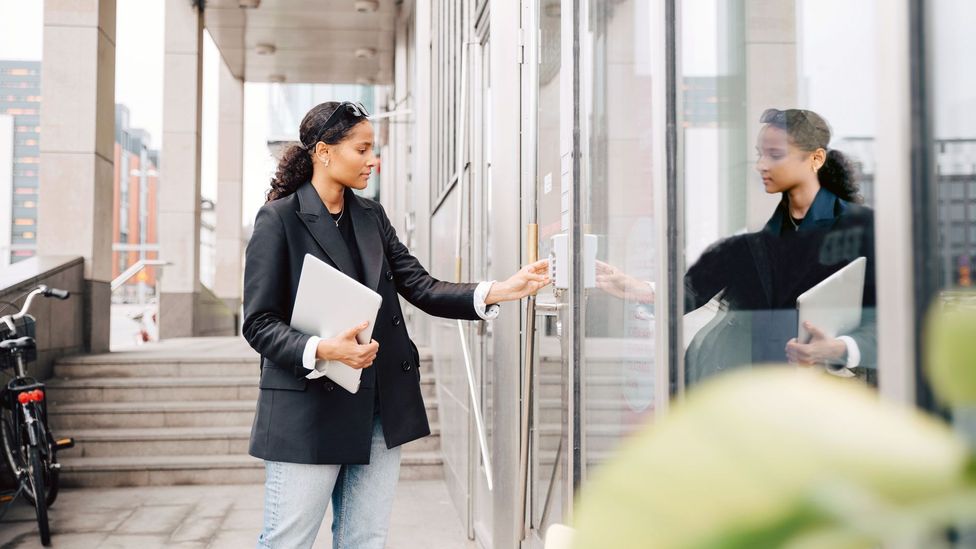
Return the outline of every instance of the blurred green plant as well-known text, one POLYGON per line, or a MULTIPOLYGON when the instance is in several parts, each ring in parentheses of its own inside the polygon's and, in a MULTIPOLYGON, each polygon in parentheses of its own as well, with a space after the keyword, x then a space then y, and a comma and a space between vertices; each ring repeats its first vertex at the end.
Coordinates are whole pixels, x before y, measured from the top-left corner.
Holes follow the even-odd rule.
MULTIPOLYGON (((891 547, 937 547, 941 532, 949 526, 976 523, 976 464, 971 449, 940 419, 882 400, 874 389, 818 372, 784 368, 764 368, 722 376, 691 393, 663 419, 626 442, 615 457, 603 466, 582 492, 577 508, 574 548, 583 549, 625 548, 676 549, 831 549, 891 547)), ((929 317, 927 354, 933 387, 944 402, 955 405, 976 405, 976 308, 939 306, 929 317)))
POLYGON ((976 405, 976 292, 956 292, 946 292, 937 305, 930 311, 926 325, 926 363, 928 377, 935 393, 943 403, 952 406, 969 406, 976 405))

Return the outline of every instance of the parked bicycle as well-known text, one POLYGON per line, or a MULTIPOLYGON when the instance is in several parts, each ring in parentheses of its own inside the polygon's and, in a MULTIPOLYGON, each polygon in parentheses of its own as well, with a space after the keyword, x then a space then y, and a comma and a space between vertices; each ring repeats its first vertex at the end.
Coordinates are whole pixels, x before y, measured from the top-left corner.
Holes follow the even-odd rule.
POLYGON ((16 480, 17 488, 7 505, 11 505, 21 493, 34 505, 42 544, 47 547, 50 543, 50 532, 47 511, 57 498, 60 466, 57 460, 57 451, 75 446, 71 438, 55 440, 48 427, 44 384, 28 375, 27 364, 36 359, 35 318, 28 313, 34 298, 38 296, 68 299, 69 292, 41 285, 29 292, 21 310, 14 314, 0 317, 0 370, 13 369, 13 376, 0 391, 0 436, 6 461, 16 480))

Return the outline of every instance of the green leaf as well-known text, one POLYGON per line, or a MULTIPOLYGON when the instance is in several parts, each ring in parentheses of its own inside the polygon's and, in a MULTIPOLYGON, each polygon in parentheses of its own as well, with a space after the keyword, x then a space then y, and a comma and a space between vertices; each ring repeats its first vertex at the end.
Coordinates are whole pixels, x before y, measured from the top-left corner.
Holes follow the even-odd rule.
POLYGON ((925 343, 926 365, 929 379, 935 393, 943 403, 952 406, 976 405, 976 293, 968 292, 964 293, 958 292, 942 296, 939 302, 934 305, 927 318, 925 343))

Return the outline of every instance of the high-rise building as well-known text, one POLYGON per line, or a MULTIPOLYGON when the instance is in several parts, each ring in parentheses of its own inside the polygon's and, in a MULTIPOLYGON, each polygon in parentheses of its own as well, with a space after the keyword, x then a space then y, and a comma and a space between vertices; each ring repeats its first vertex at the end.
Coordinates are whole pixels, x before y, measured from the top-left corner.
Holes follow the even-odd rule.
MULTIPOLYGON (((151 137, 145 130, 130 127, 128 107, 117 103, 115 111, 114 204, 113 213, 113 279, 141 259, 157 259, 159 250, 157 217, 158 177, 158 151, 150 149, 151 137)), ((128 281, 113 297, 116 301, 129 302, 142 302, 156 293, 156 274, 154 268, 149 267, 128 281)))
POLYGON ((10 262, 10 249, 12 233, 12 203, 13 193, 12 188, 13 164, 14 123, 12 115, 0 114, 0 268, 8 266, 10 262))
MULTIPOLYGON (((0 263, 15 262, 34 255, 36 251, 38 190, 39 182, 39 142, 41 93, 40 88, 40 61, 14 61, 0 60, 0 115, 12 116, 13 126, 9 192, 0 184, 0 188, 5 194, 0 204, 10 204, 9 213, 0 214, 0 222, 4 222, 0 230, 0 253, 4 258, 0 263)), ((7 172, 2 161, 4 152, 0 152, 0 168, 7 172)), ((0 174, 0 183, 5 181, 0 174)), ((5 139, 0 136, 0 144, 5 139)))

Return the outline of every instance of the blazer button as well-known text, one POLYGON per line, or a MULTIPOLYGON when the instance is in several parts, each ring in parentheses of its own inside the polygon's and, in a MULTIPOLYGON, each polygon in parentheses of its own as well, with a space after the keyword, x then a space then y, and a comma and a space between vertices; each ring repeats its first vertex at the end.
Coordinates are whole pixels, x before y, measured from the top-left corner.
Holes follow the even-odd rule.
POLYGON ((394 326, 399 326, 401 322, 401 319, 399 315, 394 315, 392 319, 392 322, 394 326))
POLYGON ((388 270, 385 275, 385 276, 388 281, 392 281, 393 279, 393 275, 392 271, 388 270))
POLYGON ((401 367, 403 371, 410 371, 412 366, 411 366, 410 362, 406 360, 401 363, 401 367))

